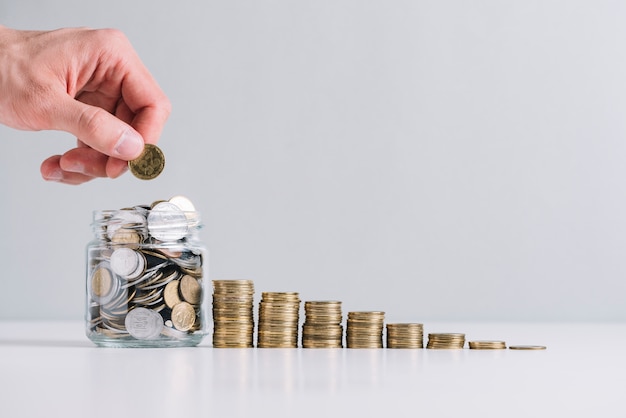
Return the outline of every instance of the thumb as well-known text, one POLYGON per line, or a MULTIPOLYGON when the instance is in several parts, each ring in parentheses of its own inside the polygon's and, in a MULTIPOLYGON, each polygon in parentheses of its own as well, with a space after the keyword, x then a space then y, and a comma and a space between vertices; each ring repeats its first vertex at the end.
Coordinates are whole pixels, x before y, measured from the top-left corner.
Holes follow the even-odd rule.
POLYGON ((54 129, 62 130, 73 134, 88 146, 109 156, 128 161, 137 158, 144 149, 144 140, 140 134, 129 125, 100 107, 88 105, 66 95, 60 102, 53 121, 54 129))

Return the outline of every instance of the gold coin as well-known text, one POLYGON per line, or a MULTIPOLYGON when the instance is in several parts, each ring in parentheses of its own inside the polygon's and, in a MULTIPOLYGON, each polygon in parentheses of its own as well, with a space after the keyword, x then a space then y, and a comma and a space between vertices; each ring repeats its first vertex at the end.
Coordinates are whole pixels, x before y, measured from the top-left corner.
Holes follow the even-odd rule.
POLYGON ((380 320, 384 319, 385 312, 379 311, 360 311, 356 312, 348 312, 348 318, 356 320, 380 320))
POLYGON ((386 325, 388 329, 395 329, 404 331, 413 330, 420 330, 420 333, 423 329, 423 324, 419 323, 388 323, 386 325))
POLYGON ((158 200, 154 201, 150 206, 150 209, 152 209, 159 204, 164 202, 168 202, 165 200, 158 200))
POLYGON ((198 280, 188 275, 184 275, 180 281, 180 293, 185 301, 189 302, 190 304, 195 305, 199 304, 201 300, 202 292, 201 286, 198 280))
POLYGON ((513 346, 509 346, 509 349, 514 350, 546 350, 546 346, 532 345, 515 345, 513 346))
POLYGON ((429 338, 440 339, 463 339, 465 338, 465 334, 459 333, 430 333, 428 334, 429 338))
POLYGON ((299 303, 300 301, 298 292, 262 292, 262 302, 272 302, 280 304, 281 303, 299 303))
POLYGON ((165 286, 163 293, 165 294, 163 296, 166 304, 169 308, 173 308, 182 302, 179 296, 179 280, 173 280, 165 286))
POLYGON ((188 331, 193 327, 196 317, 195 311, 192 305, 186 302, 182 302, 173 307, 171 316, 173 324, 175 328, 181 331, 188 331))
POLYGON ((112 285, 112 278, 111 274, 108 269, 104 268, 99 268, 93 273, 91 286, 93 295, 97 297, 101 297, 107 295, 111 291, 112 285))
POLYGON ((131 228, 121 227, 113 234, 111 238, 111 242, 115 244, 125 245, 129 248, 138 248, 137 244, 141 243, 142 238, 138 232, 131 228))
POLYGON ((128 166, 133 175, 138 178, 144 180, 150 180, 155 178, 163 171, 165 163, 165 158, 163 153, 156 145, 150 144, 145 144, 144 149, 140 156, 134 160, 128 161, 128 166))

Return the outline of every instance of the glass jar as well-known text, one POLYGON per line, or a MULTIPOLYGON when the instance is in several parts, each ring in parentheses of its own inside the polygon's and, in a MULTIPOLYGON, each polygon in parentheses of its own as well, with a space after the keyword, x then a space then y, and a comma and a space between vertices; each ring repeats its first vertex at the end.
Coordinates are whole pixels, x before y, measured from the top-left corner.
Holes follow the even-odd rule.
POLYGON ((196 211, 185 211, 185 205, 177 205, 168 201, 161 201, 149 206, 140 206, 119 210, 94 211, 92 225, 95 238, 87 245, 87 281, 86 332, 89 339, 99 346, 114 347, 177 347, 198 345, 207 332, 207 293, 205 289, 207 262, 207 251, 198 238, 198 232, 201 227, 200 216, 196 211))

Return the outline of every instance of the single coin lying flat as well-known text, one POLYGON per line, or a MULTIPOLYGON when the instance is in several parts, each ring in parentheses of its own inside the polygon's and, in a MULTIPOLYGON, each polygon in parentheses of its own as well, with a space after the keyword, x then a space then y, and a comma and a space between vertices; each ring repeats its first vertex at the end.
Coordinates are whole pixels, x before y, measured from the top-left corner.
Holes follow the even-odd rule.
POLYGON ((509 349, 514 350, 546 350, 546 346, 534 345, 512 345, 514 346, 509 346, 509 349))

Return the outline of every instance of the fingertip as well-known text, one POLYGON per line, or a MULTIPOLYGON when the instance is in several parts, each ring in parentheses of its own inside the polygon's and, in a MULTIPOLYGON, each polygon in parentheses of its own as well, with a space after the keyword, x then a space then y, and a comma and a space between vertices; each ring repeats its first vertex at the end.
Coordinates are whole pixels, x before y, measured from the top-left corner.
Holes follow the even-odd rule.
POLYGON ((62 155, 55 155, 43 161, 40 168, 40 172, 44 180, 51 181, 71 185, 78 185, 92 180, 95 177, 79 173, 64 171, 61 167, 62 155))
POLYGON ((128 161, 139 157, 144 148, 145 144, 142 135, 131 129, 126 129, 116 143, 114 147, 112 156, 122 160, 128 161))
POLYGON ((44 180, 49 181, 61 182, 63 179, 63 171, 60 166, 61 155, 54 155, 43 161, 40 168, 40 172, 44 180))

